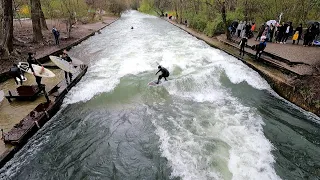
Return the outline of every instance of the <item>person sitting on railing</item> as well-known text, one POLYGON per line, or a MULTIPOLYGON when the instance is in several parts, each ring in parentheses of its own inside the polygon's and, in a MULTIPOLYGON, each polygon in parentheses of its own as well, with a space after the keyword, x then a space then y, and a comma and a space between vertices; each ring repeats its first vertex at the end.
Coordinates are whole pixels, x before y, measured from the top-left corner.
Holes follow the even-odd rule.
POLYGON ((259 44, 257 45, 256 46, 256 53, 255 58, 256 60, 261 57, 261 55, 266 47, 266 40, 265 42, 266 38, 265 36, 262 36, 259 44))
POLYGON ((9 73, 14 79, 17 85, 19 84, 17 79, 21 80, 20 81, 21 86, 23 83, 22 73, 20 69, 18 68, 17 64, 13 64, 13 67, 10 68, 9 73))

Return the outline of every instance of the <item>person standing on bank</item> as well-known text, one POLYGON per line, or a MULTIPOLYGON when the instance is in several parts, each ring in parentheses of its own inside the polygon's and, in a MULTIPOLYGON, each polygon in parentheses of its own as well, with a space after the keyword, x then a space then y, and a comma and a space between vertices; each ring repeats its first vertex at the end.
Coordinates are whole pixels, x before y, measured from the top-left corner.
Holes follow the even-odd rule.
POLYGON ((273 40, 274 33, 275 29, 275 26, 271 23, 269 30, 269 42, 272 42, 273 40))
POLYGON ((243 23, 241 20, 240 23, 238 25, 236 29, 238 38, 240 37, 241 31, 243 27, 243 23))
POLYGON ((58 45, 60 44, 59 39, 60 33, 59 32, 55 27, 54 25, 52 31, 52 32, 55 38, 55 42, 57 46, 58 45))
POLYGON ((261 25, 261 28, 260 26, 258 34, 255 40, 258 41, 256 40, 260 40, 261 36, 262 36, 264 31, 265 31, 265 25, 263 25, 265 24, 261 25))
POLYGON ((27 62, 29 63, 29 67, 33 73, 34 77, 35 75, 37 85, 39 86, 37 87, 41 87, 42 86, 41 81, 42 77, 37 76, 36 77, 35 72, 32 66, 33 64, 37 65, 42 66, 42 70, 44 70, 44 68, 41 63, 34 58, 34 54, 30 52, 28 54, 27 62))
POLYGON ((247 44, 248 38, 246 36, 242 38, 239 45, 240 45, 240 55, 239 53, 240 57, 242 53, 243 55, 244 56, 245 51, 245 47, 247 44))
MULTIPOLYGON (((70 63, 68 64, 72 64, 72 60, 68 55, 66 49, 62 51, 64 52, 63 53, 61 57, 63 57, 61 58, 68 62, 70 63)), ((69 74, 70 84, 72 81, 72 73, 70 72, 66 72, 65 70, 65 77, 67 84, 68 82, 68 76, 69 74)))
POLYGON ((298 34, 297 44, 299 44, 299 42, 301 39, 303 30, 302 25, 301 23, 296 29, 295 32, 297 32, 298 30, 299 36, 298 34))
POLYGON ((291 32, 292 32, 292 23, 286 23, 284 26, 283 31, 284 29, 284 35, 281 42, 282 44, 286 44, 286 42, 288 38, 289 37, 291 32))

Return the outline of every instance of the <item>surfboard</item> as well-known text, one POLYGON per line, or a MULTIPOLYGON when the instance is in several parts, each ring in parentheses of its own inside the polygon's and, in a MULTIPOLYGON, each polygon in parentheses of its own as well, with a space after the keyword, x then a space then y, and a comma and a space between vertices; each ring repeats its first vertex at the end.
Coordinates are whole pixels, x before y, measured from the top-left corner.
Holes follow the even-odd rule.
POLYGON ((72 63, 74 66, 78 66, 84 64, 82 61, 74 57, 69 57, 72 59, 72 63))
POLYGON ((0 90, 0 102, 2 102, 4 98, 4 91, 2 90, 0 90))
MULTIPOLYGON (((55 77, 55 74, 51 71, 45 68, 43 70, 42 67, 38 65, 32 64, 32 66, 35 72, 35 75, 41 77, 50 78, 55 77)), ((33 74, 32 70, 28 67, 27 69, 25 66, 22 66, 18 65, 18 66, 21 70, 26 72, 30 74, 33 74)))
POLYGON ((74 73, 77 71, 76 68, 73 67, 73 65, 59 57, 53 56, 49 56, 49 57, 53 63, 59 67, 61 69, 67 72, 74 73))
POLYGON ((163 84, 165 82, 160 81, 158 85, 157 82, 159 80, 155 80, 148 83, 149 86, 158 86, 163 84))

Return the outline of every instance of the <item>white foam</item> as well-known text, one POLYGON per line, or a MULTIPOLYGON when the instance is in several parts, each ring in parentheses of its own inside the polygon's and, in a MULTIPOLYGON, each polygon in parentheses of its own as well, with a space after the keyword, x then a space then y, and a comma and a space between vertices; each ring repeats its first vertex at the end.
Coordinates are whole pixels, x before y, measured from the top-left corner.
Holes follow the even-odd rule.
MULTIPOLYGON (((179 79, 174 83, 168 84, 167 88, 170 94, 176 96, 185 98, 197 102, 211 102, 214 107, 210 112, 214 117, 208 129, 199 129, 200 132, 206 133, 206 136, 217 138, 226 143, 230 146, 229 154, 224 157, 229 159, 228 165, 229 171, 233 174, 232 179, 281 179, 275 172, 273 165, 275 161, 271 152, 273 148, 272 144, 264 136, 262 127, 264 124, 261 117, 256 115, 257 113, 253 110, 240 104, 237 99, 232 96, 219 82, 219 72, 212 68, 205 71, 200 71, 190 77, 186 76, 179 79), (189 83, 192 85, 185 87, 181 86, 180 83, 189 83)), ((174 171, 173 175, 183 177, 183 179, 202 179, 214 178, 215 179, 222 179, 220 172, 215 169, 210 169, 208 164, 209 172, 215 173, 203 177, 204 172, 195 165, 202 162, 187 159, 179 157, 179 154, 187 154, 191 156, 195 154, 202 154, 202 152, 195 153, 193 148, 202 147, 201 142, 194 142, 190 136, 191 140, 195 144, 186 148, 184 143, 176 139, 176 137, 188 137, 184 133, 177 135, 169 135, 163 131, 162 125, 159 125, 158 121, 154 121, 156 127, 162 143, 161 149, 165 157, 169 159, 174 171), (183 168, 180 168, 181 164, 184 164, 183 168)), ((179 119, 174 119, 175 122, 181 123, 179 119)), ((192 115, 197 117, 197 114, 192 115)), ((199 124, 193 126, 199 126, 199 124)))
MULTIPOLYGON (((174 124, 177 129, 176 134, 168 131, 160 121, 153 121, 161 142, 162 155, 167 158, 173 170, 172 176, 179 176, 185 179, 214 179, 231 178, 236 180, 243 179, 279 179, 273 168, 274 158, 271 153, 273 145, 263 136, 263 121, 253 110, 240 104, 237 99, 232 96, 228 89, 223 87, 220 83, 220 76, 224 71, 232 83, 236 84, 244 82, 257 89, 271 89, 266 81, 257 73, 238 60, 218 50, 212 48, 193 37, 174 28, 168 30, 167 34, 158 34, 151 25, 141 19, 150 17, 138 14, 133 16, 129 15, 118 24, 113 25, 113 31, 118 28, 119 34, 113 34, 105 40, 100 38, 100 42, 107 46, 115 39, 118 44, 114 44, 113 48, 102 52, 105 57, 96 60, 89 69, 86 76, 67 96, 66 103, 73 103, 89 100, 99 93, 112 91, 119 83, 121 77, 132 74, 138 74, 145 71, 155 71, 158 64, 168 68, 171 73, 174 68, 180 68, 183 72, 171 76, 172 80, 164 86, 172 96, 176 96, 180 98, 187 98, 195 103, 205 103, 209 102, 215 107, 205 114, 213 116, 206 128, 202 127, 198 121, 197 117, 192 121, 198 135, 193 134, 182 124, 188 120, 181 118, 168 118, 169 122, 174 124), (215 152, 205 151, 205 147, 219 142, 215 152), (123 26, 127 28, 134 22, 139 29, 132 31, 127 29, 123 30, 123 26), (213 139, 206 141, 198 137, 213 139)), ((197 116, 196 113, 189 116, 197 116)), ((184 107, 183 111, 189 107, 184 107)))

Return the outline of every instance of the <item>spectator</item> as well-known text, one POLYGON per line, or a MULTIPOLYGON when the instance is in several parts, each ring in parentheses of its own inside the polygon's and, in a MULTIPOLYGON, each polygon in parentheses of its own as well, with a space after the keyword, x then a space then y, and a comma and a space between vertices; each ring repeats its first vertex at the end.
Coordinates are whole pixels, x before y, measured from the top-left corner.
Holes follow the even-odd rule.
POLYGON ((239 47, 240 45, 240 55, 239 53, 240 57, 242 53, 244 57, 245 50, 244 50, 246 45, 247 45, 248 38, 247 37, 243 37, 240 42, 239 47))
POLYGON ((260 38, 265 30, 265 25, 264 24, 259 28, 259 32, 257 37, 256 38, 256 42, 259 38, 260 40, 260 38))
POLYGON ((246 26, 247 22, 245 21, 244 20, 243 24, 240 36, 242 39, 245 35, 246 31, 246 26))
POLYGON ((310 42, 312 41, 312 36, 311 25, 307 30, 305 34, 304 35, 304 41, 303 46, 306 47, 307 45, 310 46, 310 42))
POLYGON ((242 21, 241 20, 237 27, 237 33, 238 39, 240 37, 241 31, 242 30, 244 25, 242 21))
POLYGON ((255 30, 256 24, 254 23, 252 23, 251 31, 254 32, 255 30))
POLYGON ((301 23, 296 29, 295 31, 297 32, 298 30, 298 36, 297 43, 298 45, 301 38, 303 30, 302 25, 301 23))
POLYGON ((317 23, 315 26, 314 32, 314 36, 313 40, 315 40, 316 41, 320 33, 319 26, 317 23))
POLYGON ((283 28, 284 31, 283 36, 281 43, 286 44, 286 42, 290 34, 291 24, 288 24, 286 23, 283 28))
POLYGON ((60 41, 59 43, 59 38, 60 34, 58 30, 54 27, 56 26, 53 26, 52 32, 55 38, 55 41, 56 45, 59 45, 60 41))
POLYGON ((271 23, 269 30, 269 42, 272 42, 274 34, 275 26, 271 23))
POLYGON ((251 23, 248 22, 245 28, 245 37, 250 37, 250 33, 251 29, 252 28, 251 23))
POLYGON ((282 39, 283 34, 282 33, 282 26, 280 23, 277 28, 276 35, 276 43, 280 43, 280 42, 282 39))
POLYGON ((299 35, 299 31, 296 31, 294 35, 293 36, 292 41, 293 39, 293 43, 291 44, 295 44, 295 41, 298 40, 299 35))

